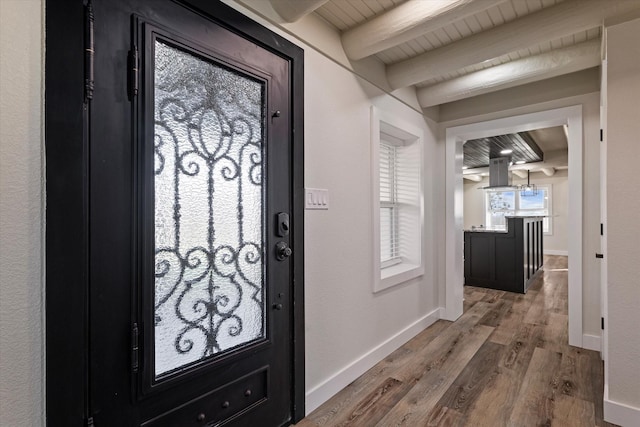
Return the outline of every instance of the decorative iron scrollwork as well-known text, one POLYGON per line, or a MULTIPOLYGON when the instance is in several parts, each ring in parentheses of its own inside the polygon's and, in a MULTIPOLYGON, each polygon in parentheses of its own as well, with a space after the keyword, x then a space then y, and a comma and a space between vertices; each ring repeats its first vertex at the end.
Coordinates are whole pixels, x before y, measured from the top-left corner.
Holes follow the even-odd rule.
POLYGON ((264 336, 264 321, 263 172, 264 84, 192 54, 156 41, 154 167, 155 195, 155 372, 160 375, 264 336))

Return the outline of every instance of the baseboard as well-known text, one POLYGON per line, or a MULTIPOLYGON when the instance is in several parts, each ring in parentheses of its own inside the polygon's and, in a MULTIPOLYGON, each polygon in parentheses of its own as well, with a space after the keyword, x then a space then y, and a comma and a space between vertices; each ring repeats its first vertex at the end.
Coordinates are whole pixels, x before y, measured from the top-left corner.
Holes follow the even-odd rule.
POLYGON ((604 418, 605 421, 625 427, 640 426, 640 408, 634 407, 621 403, 613 401, 609 399, 608 385, 605 385, 603 402, 604 418))
POLYGON ((543 252, 544 255, 551 255, 568 256, 568 251, 566 250, 558 250, 548 249, 544 249, 543 252))
POLYGON ((306 393, 306 415, 310 413, 364 373, 376 364, 440 318, 440 309, 436 309, 431 312, 391 337, 366 353, 317 386, 313 388, 306 393))
POLYGON ((585 349, 601 352, 601 336, 592 335, 588 334, 583 334, 582 347, 585 349))

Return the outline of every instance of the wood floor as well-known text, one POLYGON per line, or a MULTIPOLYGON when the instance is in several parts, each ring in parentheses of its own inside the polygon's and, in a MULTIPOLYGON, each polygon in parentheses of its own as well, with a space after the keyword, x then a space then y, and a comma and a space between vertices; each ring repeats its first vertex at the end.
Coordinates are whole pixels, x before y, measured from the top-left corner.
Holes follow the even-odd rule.
POLYGON ((603 393, 603 369, 599 353, 568 346, 567 305, 567 258, 558 256, 545 257, 544 272, 525 295, 465 286, 464 314, 456 322, 438 321, 368 371, 299 423, 296 427, 327 426, 466 426, 517 427, 540 426, 613 426, 603 421, 602 399, 603 393))

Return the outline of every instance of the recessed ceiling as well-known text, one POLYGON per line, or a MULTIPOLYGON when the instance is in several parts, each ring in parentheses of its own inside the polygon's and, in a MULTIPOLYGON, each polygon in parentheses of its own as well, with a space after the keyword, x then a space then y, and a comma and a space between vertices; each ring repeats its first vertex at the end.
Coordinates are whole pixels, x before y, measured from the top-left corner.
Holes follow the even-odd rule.
POLYGON ((519 132, 521 133, 510 134, 470 140, 466 141, 463 147, 463 152, 464 156, 463 163, 464 167, 470 169, 489 166, 489 159, 499 157, 509 157, 513 163, 521 161, 527 163, 544 161, 543 152, 533 139, 529 136, 527 132, 519 132), (510 153, 504 152, 510 150, 510 153))

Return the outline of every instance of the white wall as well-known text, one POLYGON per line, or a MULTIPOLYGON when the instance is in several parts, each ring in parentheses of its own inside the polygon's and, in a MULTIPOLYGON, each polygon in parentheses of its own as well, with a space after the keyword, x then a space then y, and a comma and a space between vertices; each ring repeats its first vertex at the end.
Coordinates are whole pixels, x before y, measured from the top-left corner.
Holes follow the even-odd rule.
MULTIPOLYGON (((541 103, 521 106, 502 110, 498 109, 504 104, 498 99, 495 104, 482 102, 492 98, 477 97, 476 102, 482 106, 474 109, 479 115, 448 121, 440 123, 440 142, 444 145, 446 128, 535 112, 576 105, 582 105, 584 142, 583 147, 583 287, 583 334, 588 335, 596 341, 601 334, 600 325, 600 265, 595 258, 595 253, 600 250, 599 231, 600 218, 599 181, 599 113, 599 92, 569 97, 541 103)), ((439 245, 445 245, 444 236, 439 235, 439 245)), ((444 204, 444 199, 440 202, 444 204)))
POLYGON ((43 250, 43 134, 42 130, 43 84, 43 3, 39 0, 1 0, 0 5, 0 128, 0 426, 43 426, 44 415, 43 388, 43 250))
MULTIPOLYGON (((568 170, 559 170, 551 178, 540 172, 531 173, 531 183, 538 185, 550 185, 552 197, 552 234, 544 236, 544 252, 561 255, 566 255, 568 248, 567 226, 568 216, 568 170)), ((478 189, 489 185, 488 178, 484 178, 481 182, 464 181, 464 228, 469 229, 474 225, 486 224, 484 205, 484 191, 478 189)), ((526 184, 526 180, 513 176, 512 185, 526 184)))
MULTIPOLYGON (((640 37, 640 18, 607 28, 607 109, 606 114, 607 132, 607 243, 608 275, 607 279, 608 301, 608 399, 616 405, 612 409, 605 400, 605 416, 627 414, 625 425, 640 425, 640 309, 640 230, 638 222, 640 207, 640 198, 637 193, 637 166, 640 155, 640 103, 640 46, 637 42, 640 37)), ((609 418, 614 422, 620 423, 619 418, 609 418)))
MULTIPOLYGON (((431 173, 434 160, 435 137, 420 114, 364 83, 352 74, 312 50, 305 50, 305 115, 309 118, 305 124, 305 178, 307 187, 328 188, 331 208, 327 211, 306 211, 305 258, 307 386, 310 391, 320 393, 324 383, 343 369, 356 365, 372 350, 438 307, 434 281, 435 265, 431 238, 434 208, 429 200, 426 209, 427 229, 425 277, 376 293, 372 293, 374 254, 372 250, 372 221, 370 127, 370 104, 384 111, 394 113, 406 121, 425 130, 425 160, 427 180, 427 201, 435 179, 431 173)), ((313 407, 317 399, 311 397, 309 404, 313 407)))

